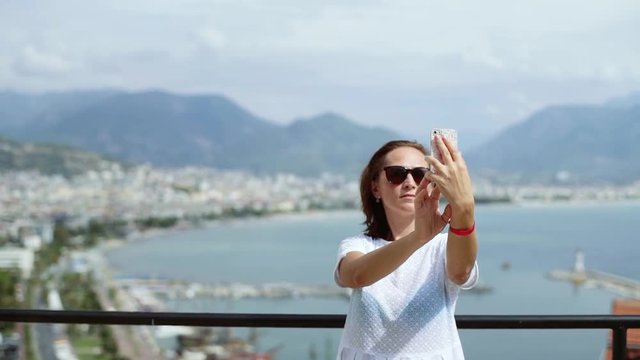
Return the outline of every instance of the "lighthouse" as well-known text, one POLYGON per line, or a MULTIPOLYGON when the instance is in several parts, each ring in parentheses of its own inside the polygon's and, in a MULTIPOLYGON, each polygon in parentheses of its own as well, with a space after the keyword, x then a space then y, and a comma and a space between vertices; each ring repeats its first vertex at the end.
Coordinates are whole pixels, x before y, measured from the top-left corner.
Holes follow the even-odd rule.
POLYGON ((574 267, 574 269, 573 269, 575 273, 584 273, 585 271, 585 265, 584 254, 579 248, 576 252, 574 267))

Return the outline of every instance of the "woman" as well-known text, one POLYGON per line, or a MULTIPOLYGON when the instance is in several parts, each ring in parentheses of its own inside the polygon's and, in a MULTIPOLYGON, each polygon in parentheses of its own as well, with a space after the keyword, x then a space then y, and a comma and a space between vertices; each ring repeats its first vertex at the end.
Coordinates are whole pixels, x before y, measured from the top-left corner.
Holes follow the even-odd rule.
POLYGON ((424 146, 412 141, 392 141, 384 145, 373 155, 361 176, 360 190, 366 228, 365 234, 345 239, 340 244, 334 278, 339 286, 352 288, 353 292, 337 359, 464 359, 454 317, 455 306, 459 290, 473 288, 478 278, 476 259, 478 245, 475 230, 474 212, 475 206, 470 177, 460 152, 444 138, 436 137, 435 143, 441 151, 441 160, 427 155, 424 146), (442 194, 449 203, 440 213, 439 200, 442 194), (441 233, 448 223, 448 233, 441 233))

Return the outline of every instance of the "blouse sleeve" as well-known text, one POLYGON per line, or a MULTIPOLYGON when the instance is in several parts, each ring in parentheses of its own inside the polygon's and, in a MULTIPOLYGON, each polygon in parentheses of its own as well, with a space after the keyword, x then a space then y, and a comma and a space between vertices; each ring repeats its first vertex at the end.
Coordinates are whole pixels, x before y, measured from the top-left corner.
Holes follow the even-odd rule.
POLYGON ((366 253, 365 240, 364 235, 359 235, 361 236, 356 236, 347 238, 341 241, 339 245, 335 267, 334 272, 334 280, 337 285, 343 287, 343 286, 339 281, 339 265, 341 261, 349 252, 353 252, 355 251, 359 252, 366 253))

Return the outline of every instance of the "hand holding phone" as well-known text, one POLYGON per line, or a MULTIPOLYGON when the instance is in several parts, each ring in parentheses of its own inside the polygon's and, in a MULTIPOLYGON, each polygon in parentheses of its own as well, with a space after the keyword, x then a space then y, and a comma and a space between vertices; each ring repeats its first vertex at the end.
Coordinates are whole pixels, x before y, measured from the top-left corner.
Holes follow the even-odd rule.
POLYGON ((442 137, 442 138, 446 138, 453 147, 456 148, 458 147, 457 132, 455 129, 437 128, 433 128, 430 134, 430 139, 431 155, 440 161, 443 162, 442 156, 435 142, 435 136, 438 135, 442 137))
MULTIPOLYGON (((468 229, 474 224, 473 211, 475 203, 471 181, 466 164, 458 153, 451 163, 445 164, 443 162, 442 155, 436 145, 435 137, 440 136, 447 139, 450 151, 458 151, 458 146, 457 131, 453 129, 435 128, 431 130, 430 137, 431 155, 444 165, 437 167, 447 172, 446 176, 436 176, 432 177, 432 182, 438 189, 450 205, 453 212, 459 214, 445 220, 451 220, 451 225, 459 229, 468 229)), ((431 171, 438 175, 434 165, 431 165, 431 171)))

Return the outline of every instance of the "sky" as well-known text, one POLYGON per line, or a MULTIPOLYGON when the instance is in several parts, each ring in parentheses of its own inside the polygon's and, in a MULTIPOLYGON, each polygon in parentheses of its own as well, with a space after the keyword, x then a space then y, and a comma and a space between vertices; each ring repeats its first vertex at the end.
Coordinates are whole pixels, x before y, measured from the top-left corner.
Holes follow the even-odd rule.
POLYGON ((462 149, 488 140, 501 130, 525 120, 531 113, 553 104, 596 104, 640 90, 640 0, 486 0, 482 1, 378 0, 307 1, 291 0, 94 0, 0 0, 0 89, 27 92, 112 88, 133 91, 156 89, 183 94, 222 94, 259 116, 282 125, 325 112, 335 112, 366 126, 384 126, 412 139, 425 140, 431 127, 457 128, 462 149))

